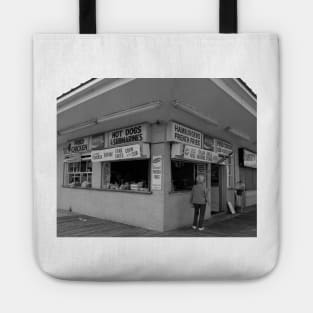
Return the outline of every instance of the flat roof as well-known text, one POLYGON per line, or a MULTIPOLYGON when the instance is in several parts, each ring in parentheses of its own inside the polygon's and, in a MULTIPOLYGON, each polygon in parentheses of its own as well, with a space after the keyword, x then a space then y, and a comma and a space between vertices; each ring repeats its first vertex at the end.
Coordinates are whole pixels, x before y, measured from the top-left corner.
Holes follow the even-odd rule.
MULTIPOLYGON (((57 100, 61 100, 64 97, 71 94, 72 93, 87 85, 91 82, 99 78, 91 78, 86 81, 85 81, 69 90, 57 97, 57 100)), ((237 79, 240 83, 246 90, 251 95, 256 99, 257 99, 257 95, 252 89, 243 79, 239 78, 237 78, 237 79)))

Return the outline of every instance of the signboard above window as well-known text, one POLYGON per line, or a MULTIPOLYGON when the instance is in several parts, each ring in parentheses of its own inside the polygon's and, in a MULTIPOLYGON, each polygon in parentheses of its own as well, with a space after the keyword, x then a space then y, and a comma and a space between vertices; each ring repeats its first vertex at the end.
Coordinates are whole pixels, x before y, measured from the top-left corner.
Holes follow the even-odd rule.
POLYGON ((210 151, 202 149, 188 145, 178 144, 172 144, 171 159, 186 160, 192 161, 198 163, 218 163, 222 165, 225 163, 219 163, 221 160, 217 153, 210 151))
POLYGON ((253 152, 243 148, 239 149, 239 165, 240 167, 257 168, 257 154, 253 152))
POLYGON ((169 141, 182 143, 187 145, 194 146, 200 148, 202 147, 202 141, 203 137, 202 133, 198 131, 185 126, 177 123, 175 122, 169 122, 167 132, 167 140, 169 141))
POLYGON ((204 135, 203 146, 204 149, 207 150, 215 152, 220 156, 229 156, 233 151, 233 146, 229 143, 223 140, 214 138, 207 135, 204 135))
POLYGON ((215 152, 222 156, 228 156, 232 153, 233 149, 233 146, 229 143, 225 141, 218 139, 214 139, 215 147, 215 152))
POLYGON ((219 159, 218 155, 215 153, 214 152, 198 148, 185 145, 184 150, 184 159, 192 160, 197 161, 209 163, 217 163, 219 159))
POLYGON ((112 146, 110 147, 125 145, 138 142, 149 142, 150 140, 150 128, 148 124, 144 123, 145 124, 141 124, 115 130, 108 132, 108 146, 112 146))
POLYGON ((101 150, 105 148, 105 138, 104 134, 99 134, 101 135, 95 135, 91 137, 91 150, 101 150))
POLYGON ((72 154, 83 153, 88 151, 89 149, 89 137, 85 137, 83 138, 75 139, 68 142, 66 147, 67 153, 72 154))
POLYGON ((149 144, 133 144, 135 145, 124 146, 95 151, 91 151, 91 158, 92 162, 105 162, 123 160, 124 160, 150 158, 150 153, 149 144))

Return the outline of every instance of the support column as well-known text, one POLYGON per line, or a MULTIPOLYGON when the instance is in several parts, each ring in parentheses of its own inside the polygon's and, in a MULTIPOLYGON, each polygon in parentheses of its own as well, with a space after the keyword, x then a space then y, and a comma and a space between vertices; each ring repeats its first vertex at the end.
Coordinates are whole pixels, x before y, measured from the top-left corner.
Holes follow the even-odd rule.
POLYGON ((208 202, 206 210, 206 219, 210 218, 211 216, 211 164, 207 164, 207 176, 206 180, 207 182, 208 198, 208 202))

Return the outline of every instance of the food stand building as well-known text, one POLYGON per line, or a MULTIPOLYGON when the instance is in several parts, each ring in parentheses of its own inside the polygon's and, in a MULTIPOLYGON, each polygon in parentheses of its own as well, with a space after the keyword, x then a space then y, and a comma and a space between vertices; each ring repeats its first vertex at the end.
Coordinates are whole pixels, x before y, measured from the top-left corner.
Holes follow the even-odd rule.
POLYGON ((57 100, 57 124, 58 208, 131 225, 159 231, 174 229, 184 225, 191 224, 193 213, 190 202, 190 191, 198 174, 203 174, 206 179, 206 187, 210 190, 209 208, 206 213, 206 219, 215 213, 227 211, 227 202, 235 203, 235 195, 234 188, 240 180, 245 184, 246 194, 246 206, 256 205, 256 185, 257 109, 256 96, 248 86, 240 79, 152 79, 92 79, 62 95, 57 100))

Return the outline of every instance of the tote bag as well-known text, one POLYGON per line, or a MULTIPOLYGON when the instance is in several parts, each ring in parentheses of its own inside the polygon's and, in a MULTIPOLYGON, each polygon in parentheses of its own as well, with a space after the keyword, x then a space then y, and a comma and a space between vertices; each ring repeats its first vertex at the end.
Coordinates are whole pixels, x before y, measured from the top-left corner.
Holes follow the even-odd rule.
POLYGON ((266 275, 276 266, 279 248, 279 49, 277 36, 272 34, 237 34, 237 2, 233 0, 220 1, 220 34, 96 34, 96 1, 80 1, 80 35, 35 35, 34 40, 34 230, 35 251, 39 266, 44 272, 57 278, 77 280, 176 280, 251 279, 266 275), (207 194, 196 192, 204 189, 207 194))

